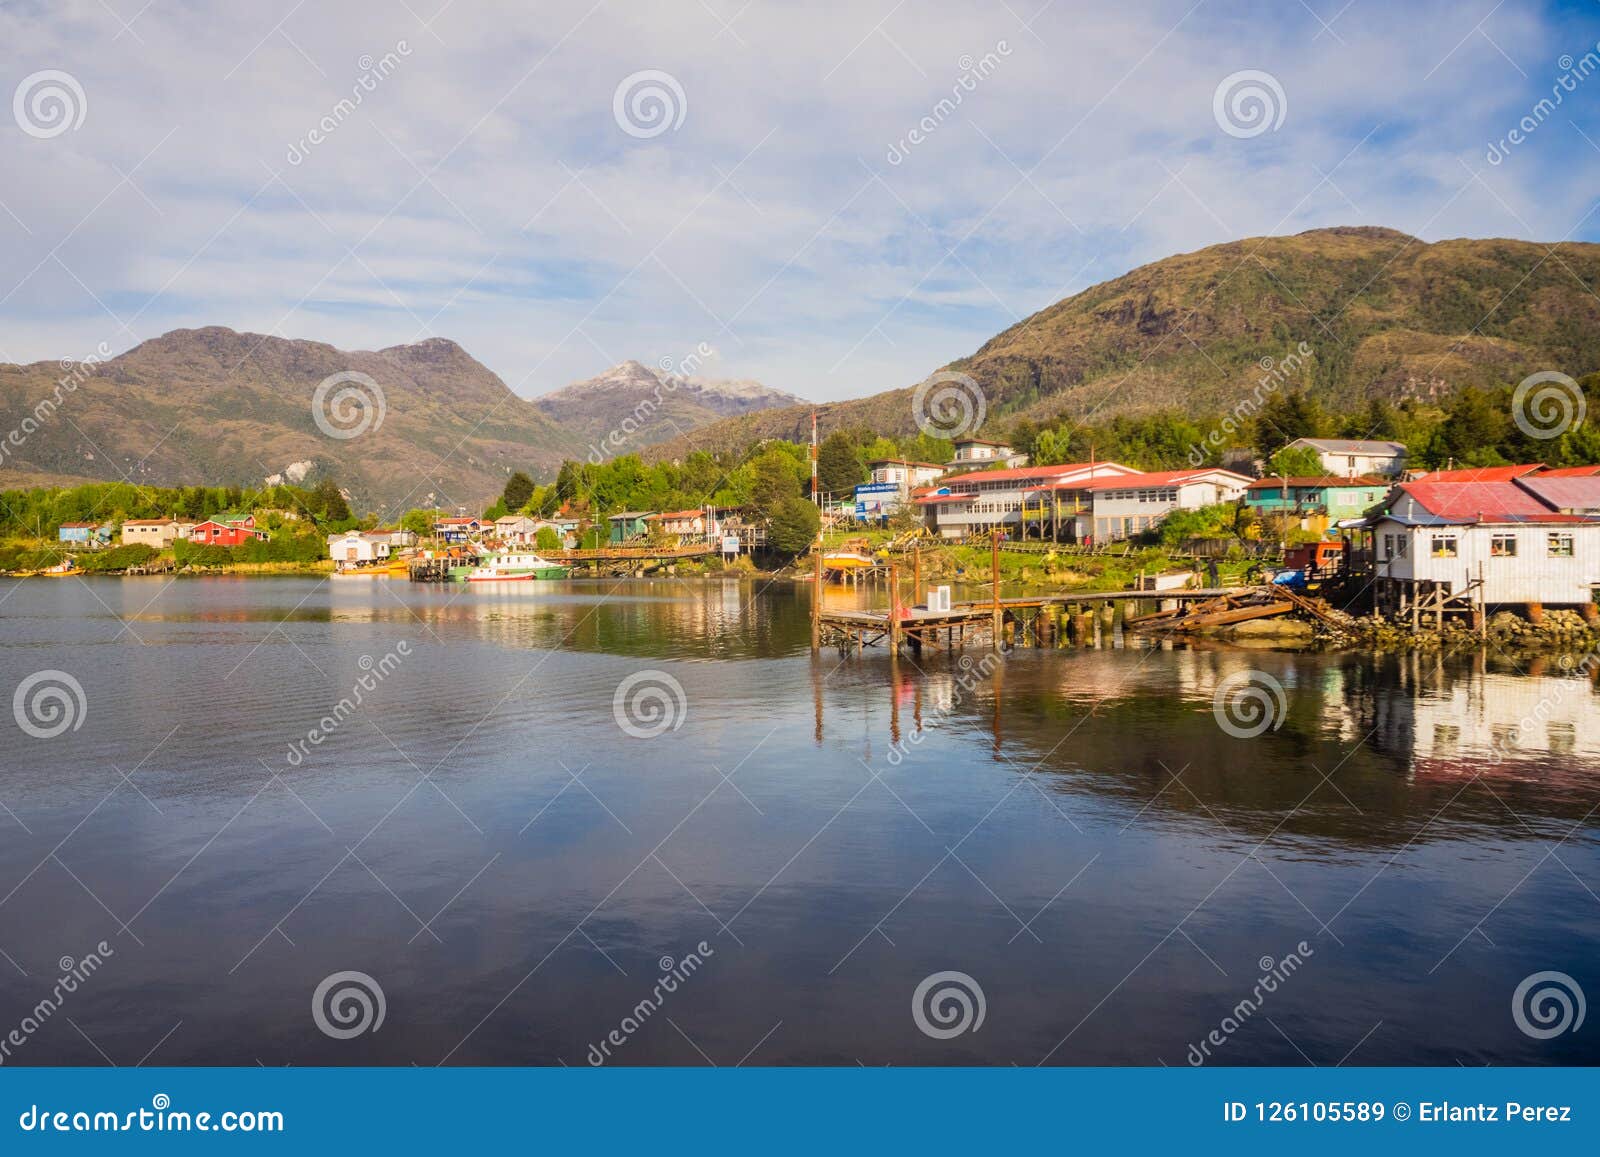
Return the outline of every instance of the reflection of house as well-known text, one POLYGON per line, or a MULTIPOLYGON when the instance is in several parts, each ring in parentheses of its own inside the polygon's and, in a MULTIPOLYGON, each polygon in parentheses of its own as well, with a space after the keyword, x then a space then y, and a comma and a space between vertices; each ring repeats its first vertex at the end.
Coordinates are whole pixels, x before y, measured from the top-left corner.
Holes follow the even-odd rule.
POLYGON ((665 534, 684 536, 702 536, 708 533, 706 512, 700 509, 650 514, 645 519, 647 528, 652 527, 665 534))
POLYGON ((1529 475, 1501 482, 1414 482, 1402 484, 1368 521, 1375 548, 1375 574, 1380 600, 1395 601, 1420 583, 1459 595, 1481 578, 1482 588, 1473 598, 1487 604, 1544 604, 1593 606, 1596 587, 1600 585, 1600 477, 1554 477, 1529 475))
POLYGON ((1388 476, 1397 476, 1403 471, 1407 452, 1405 445, 1394 441, 1343 439, 1299 438, 1289 443, 1287 449, 1309 449, 1317 453, 1326 473, 1349 478, 1374 474, 1388 476))
POLYGON ((932 527, 944 538, 959 538, 999 528, 1013 534, 1076 541, 1079 515, 1089 509, 1087 501, 1064 501, 1061 493, 1092 479, 1136 475, 1140 472, 1112 461, 983 471, 952 476, 944 480, 935 491, 914 499, 914 505, 926 512, 932 527))
POLYGON ((651 512, 643 511, 625 511, 609 516, 609 542, 613 545, 619 545, 631 539, 641 537, 647 534, 648 528, 647 520, 651 512))
POLYGON ((124 521, 121 528, 121 541, 123 545, 144 544, 160 549, 169 546, 179 535, 179 523, 174 519, 129 519, 124 521))
POLYGON ((1004 443, 972 438, 965 438, 954 441, 954 456, 947 466, 949 471, 967 471, 992 467, 1003 467, 1009 469, 1025 467, 1029 461, 1027 455, 1019 453, 1012 447, 1004 443))
POLYGON ((1391 485, 1387 480, 1375 477, 1342 478, 1331 476, 1315 477, 1266 477, 1251 482, 1245 494, 1246 503, 1257 511, 1298 514, 1324 513, 1333 521, 1360 516, 1386 496, 1391 485))
POLYGON ((1600 701, 1586 669, 1547 675, 1534 670, 1515 675, 1450 666, 1436 668, 1429 663, 1428 674, 1409 686, 1373 699, 1383 712, 1360 730, 1371 735, 1372 746, 1408 758, 1411 771, 1418 779, 1537 778, 1547 798, 1558 798, 1552 779, 1584 777, 1598 755, 1595 738, 1600 735, 1600 701))

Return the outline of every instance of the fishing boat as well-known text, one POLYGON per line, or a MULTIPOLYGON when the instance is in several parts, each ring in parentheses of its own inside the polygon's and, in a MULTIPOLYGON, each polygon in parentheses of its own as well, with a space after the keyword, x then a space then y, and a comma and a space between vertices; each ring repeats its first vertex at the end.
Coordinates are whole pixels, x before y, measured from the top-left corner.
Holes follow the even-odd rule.
MULTIPOLYGON (((566 578, 570 568, 547 560, 534 552, 505 550, 481 555, 476 566, 463 568, 459 580, 469 582, 550 580, 566 578)), ((452 568, 452 578, 456 577, 457 568, 452 568)))

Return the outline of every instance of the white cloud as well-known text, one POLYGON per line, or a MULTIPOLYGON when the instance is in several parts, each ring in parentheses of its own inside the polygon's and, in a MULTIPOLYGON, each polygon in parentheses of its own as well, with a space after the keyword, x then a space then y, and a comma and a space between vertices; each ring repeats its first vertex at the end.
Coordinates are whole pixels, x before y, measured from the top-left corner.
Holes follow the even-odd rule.
POLYGON ((1586 194, 1600 158, 1562 112, 1503 164, 1489 168, 1482 154, 1593 38, 1528 4, 1463 13, 1459 4, 1313 4, 1332 31, 1300 5, 963 3, 958 0, 815 4, 514 3, 369 0, 312 6, 274 0, 258 5, 121 6, 129 31, 98 1, 0 11, 0 88, 47 67, 73 73, 90 102, 83 128, 41 140, 0 119, 0 239, 7 255, 0 351, 18 360, 51 359, 108 341, 117 349, 181 325, 224 324, 368 349, 436 334, 454 337, 525 394, 544 392, 631 356, 652 363, 711 341, 722 353, 716 371, 827 399, 909 384, 1035 309, 1142 262, 1232 238, 1347 223, 1385 224, 1424 236, 1596 237, 1586 194), (1212 94, 1221 77, 1245 68, 1272 72, 1289 101, 1282 128, 1248 140, 1222 134, 1212 117, 1212 94), (616 83, 643 68, 671 72, 688 99, 682 128, 642 141, 611 119, 616 83), (953 110, 934 113, 974 58, 1000 58, 953 110), (367 62, 388 53, 399 63, 344 112, 367 62), (938 124, 896 165, 885 154, 927 115, 938 124), (293 164, 288 152, 328 115, 336 127, 293 164))

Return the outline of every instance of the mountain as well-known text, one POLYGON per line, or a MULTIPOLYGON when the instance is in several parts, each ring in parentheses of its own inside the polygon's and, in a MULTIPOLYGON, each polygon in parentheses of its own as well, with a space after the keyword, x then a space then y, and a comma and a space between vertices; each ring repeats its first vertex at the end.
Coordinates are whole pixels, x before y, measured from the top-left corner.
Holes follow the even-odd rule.
POLYGON ((752 381, 717 381, 659 372, 630 359, 591 379, 570 385, 533 400, 541 412, 584 444, 586 457, 592 449, 607 457, 682 435, 728 417, 805 403, 795 396, 752 381))
MULTIPOLYGON (((1346 412, 1370 397, 1438 399, 1456 387, 1509 385, 1538 370, 1559 370, 1576 378, 1600 368, 1600 245, 1463 239, 1428 243, 1386 228, 1340 227, 1287 236, 1241 240, 1163 259, 1064 299, 1017 323, 947 369, 970 375, 982 387, 991 433, 1015 419, 1103 418, 1169 407, 1219 415, 1253 396, 1274 366, 1305 342, 1311 351, 1283 386, 1304 389, 1333 412, 1346 412)), ((653 448, 652 457, 679 456, 695 447, 739 450, 760 438, 808 434, 811 410, 806 406, 732 418, 653 448)), ((911 387, 817 408, 823 431, 861 424, 893 435, 914 433, 911 387)))
POLYGON ((173 331, 92 367, 75 368, 70 361, 0 366, 0 422, 15 435, 0 452, 0 488, 51 481, 126 480, 148 485, 259 485, 274 475, 298 482, 333 476, 359 506, 391 514, 429 502, 478 509, 501 490, 511 470, 532 468, 550 474, 564 457, 582 456, 582 444, 453 342, 440 337, 372 352, 211 328, 173 331), (333 382, 323 390, 319 415, 313 399, 330 375, 363 374, 377 389, 359 380, 333 382))

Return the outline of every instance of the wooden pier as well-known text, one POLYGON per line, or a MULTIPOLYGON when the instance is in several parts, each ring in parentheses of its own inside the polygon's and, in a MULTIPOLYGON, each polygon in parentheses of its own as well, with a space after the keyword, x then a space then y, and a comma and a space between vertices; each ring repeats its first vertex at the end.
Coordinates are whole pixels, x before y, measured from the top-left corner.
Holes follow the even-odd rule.
MULTIPOLYGON (((1051 594, 1006 598, 999 594, 998 540, 991 540, 991 598, 953 603, 948 611, 901 604, 897 564, 888 564, 891 607, 886 610, 827 610, 822 608, 823 566, 820 553, 815 555, 811 638, 813 652, 829 642, 858 650, 886 642, 892 652, 906 644, 915 654, 927 647, 962 648, 970 643, 987 645, 996 649, 1026 641, 1042 646, 1053 645, 1063 631, 1079 645, 1091 645, 1115 624, 1116 603, 1123 602, 1124 623, 1132 628, 1142 620, 1170 630, 1169 620, 1193 605, 1226 612, 1226 623, 1290 612, 1297 607, 1287 592, 1281 599, 1259 587, 1227 587, 1157 591, 1113 591, 1051 594), (1154 615, 1136 616, 1130 612, 1138 603, 1162 603, 1163 609, 1154 615)), ((920 559, 916 560, 913 584, 920 585, 920 559)))

